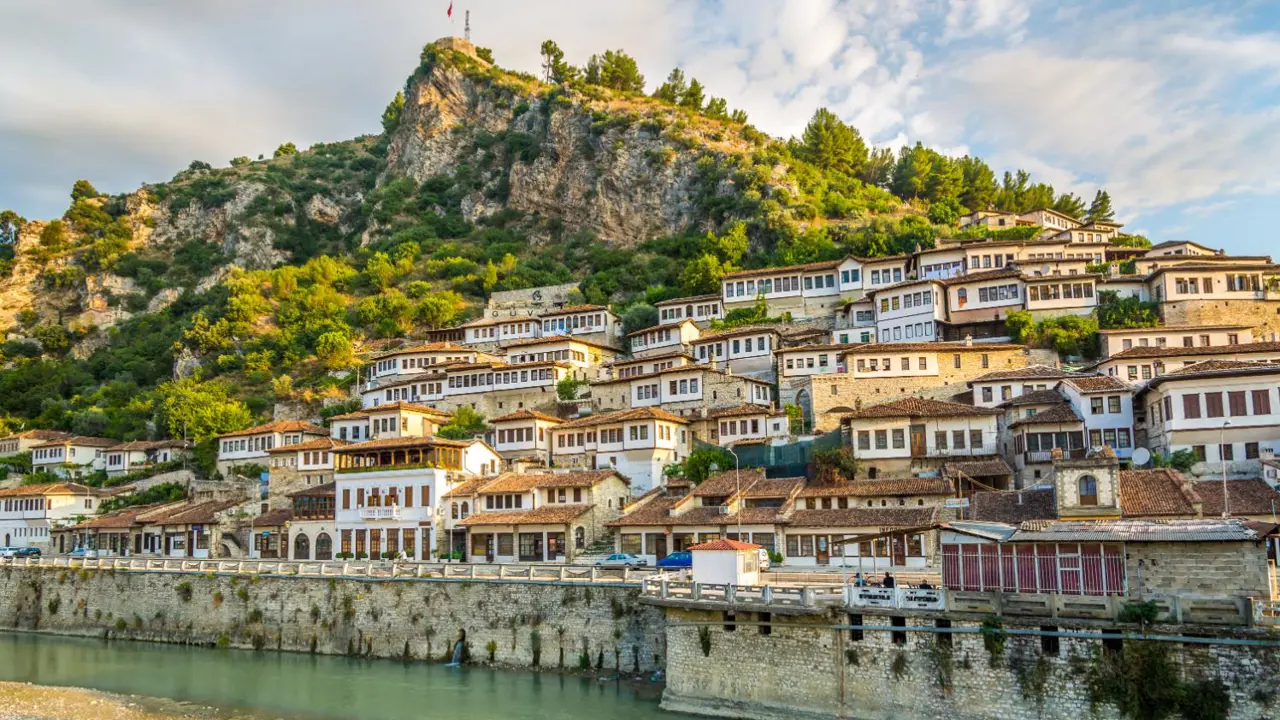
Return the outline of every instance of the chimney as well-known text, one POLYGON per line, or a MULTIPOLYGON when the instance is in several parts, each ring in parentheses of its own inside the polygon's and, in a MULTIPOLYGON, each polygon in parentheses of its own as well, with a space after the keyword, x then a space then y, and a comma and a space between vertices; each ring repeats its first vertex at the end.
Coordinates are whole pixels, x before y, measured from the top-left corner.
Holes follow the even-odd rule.
POLYGON ((973 339, 971 334, 966 335, 964 342, 967 347, 971 347, 973 344, 973 339))

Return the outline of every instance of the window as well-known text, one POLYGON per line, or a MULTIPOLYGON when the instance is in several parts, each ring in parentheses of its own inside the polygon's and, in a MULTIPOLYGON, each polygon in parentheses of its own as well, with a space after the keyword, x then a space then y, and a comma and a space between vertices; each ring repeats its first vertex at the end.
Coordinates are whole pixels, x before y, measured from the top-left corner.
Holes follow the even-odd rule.
POLYGON ((1193 445, 1191 448, 1192 452, 1198 462, 1204 462, 1206 459, 1206 449, 1204 445, 1193 445))
POLYGON ((1107 398, 1108 408, 1108 413, 1113 414, 1117 414, 1121 413, 1121 396, 1110 396, 1107 398))
POLYGON ((981 397, 984 402, 993 402, 993 388, 988 386, 981 389, 981 397))
POLYGON ((1259 442, 1247 442, 1245 445, 1245 459, 1259 459, 1259 442))
POLYGON ((1271 413, 1269 389, 1252 390, 1253 415, 1263 415, 1271 413))
POLYGON ((859 450, 870 450, 870 431, 858 431, 857 436, 857 445, 859 450))
POLYGON ((1221 393, 1217 392, 1205 393, 1206 416, 1210 418, 1216 418, 1223 417, 1223 403, 1221 393))
POLYGON ((1079 501, 1079 505, 1084 506, 1096 506, 1098 503, 1096 478, 1090 475, 1083 475, 1077 480, 1079 501))
POLYGON ((1183 410, 1183 416, 1187 419, 1197 419, 1201 417, 1201 411, 1200 396, 1197 394, 1185 394, 1182 396, 1183 410))
POLYGON ((948 437, 946 431, 935 431, 935 446, 937 451, 944 451, 948 449, 948 437))
POLYGON ((1099 415, 1104 413, 1104 405, 1103 398, 1099 397, 1090 397, 1090 413, 1093 415, 1099 415))
POLYGON ((888 448, 888 434, 886 430, 875 430, 875 442, 877 450, 883 450, 888 448))
POLYGON ((1234 460, 1233 445, 1231 444, 1224 444, 1219 446, 1219 451, 1220 457, 1223 462, 1229 462, 1234 460))
POLYGON ((958 353, 953 356, 953 366, 957 369, 961 368, 961 357, 958 353))
POLYGON ((989 368, 989 355, 984 352, 981 356, 981 368, 985 369, 989 368))
POLYGON ((962 430, 956 430, 952 432, 952 440, 953 448, 958 450, 965 449, 966 441, 966 433, 962 430))
POLYGON ((1234 417, 1247 415, 1246 396, 1244 391, 1228 391, 1229 414, 1234 417))
POLYGON ((981 452, 983 448, 982 430, 970 430, 969 433, 970 449, 972 450, 981 452))
POLYGON ((893 437, 893 448, 898 449, 903 449, 905 446, 905 431, 901 429, 895 429, 892 431, 893 437))

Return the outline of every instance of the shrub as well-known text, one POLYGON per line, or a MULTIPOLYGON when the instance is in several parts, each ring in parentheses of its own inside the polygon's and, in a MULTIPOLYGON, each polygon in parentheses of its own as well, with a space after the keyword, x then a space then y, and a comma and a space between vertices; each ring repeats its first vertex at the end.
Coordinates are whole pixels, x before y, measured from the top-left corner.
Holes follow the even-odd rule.
POLYGON ((193 593, 192 584, 189 582, 183 582, 176 586, 175 590, 177 594, 183 602, 190 602, 193 593))

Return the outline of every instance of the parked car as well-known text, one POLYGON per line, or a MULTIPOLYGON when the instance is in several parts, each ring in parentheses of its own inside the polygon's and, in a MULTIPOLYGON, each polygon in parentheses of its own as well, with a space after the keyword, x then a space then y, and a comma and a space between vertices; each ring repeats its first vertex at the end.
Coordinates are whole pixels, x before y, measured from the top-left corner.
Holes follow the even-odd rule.
POLYGON ((37 558, 41 557, 41 549, 34 547, 21 547, 17 549, 16 557, 22 557, 37 558))
POLYGON ((672 553, 657 561, 656 567, 673 569, 688 568, 692 568, 692 556, 690 552, 686 551, 672 553))
POLYGON ((647 560, 637 555, 624 553, 615 553, 595 562, 596 566, 604 566, 627 567, 643 566, 647 565, 647 560))
POLYGON ((0 548, 0 558, 13 558, 18 556, 18 552, 23 549, 15 546, 4 546, 0 548))
POLYGON ((91 549, 80 547, 67 554, 71 557, 92 558, 98 558, 98 551, 95 549, 91 549))

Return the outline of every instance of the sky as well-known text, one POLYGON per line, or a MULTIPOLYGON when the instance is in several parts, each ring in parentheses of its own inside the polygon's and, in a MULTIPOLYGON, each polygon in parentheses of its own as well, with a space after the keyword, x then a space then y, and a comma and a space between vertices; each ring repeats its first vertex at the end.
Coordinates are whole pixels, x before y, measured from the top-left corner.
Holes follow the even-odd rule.
POLYGON ((859 129, 870 143, 894 148, 919 141, 949 154, 975 154, 998 172, 1024 167, 1037 179, 1090 199, 1099 186, 1110 191, 1119 221, 1154 240, 1190 239, 1237 254, 1275 254, 1274 214, 1280 198, 1280 2, 1001 0, 617 0, 609 2, 454 0, 452 19, 445 14, 451 0, 220 0, 211 4, 162 0, 5 0, 0 6, 0 27, 7 28, 0 52, 0 205, 35 219, 61 215, 74 180, 87 177, 103 192, 125 192, 170 177, 196 159, 224 166, 232 156, 267 154, 285 140, 302 146, 378 132, 381 110, 416 65, 423 43, 463 32, 463 14, 470 9, 473 42, 492 49, 499 66, 537 73, 541 40, 555 39, 575 65, 606 49, 623 49, 635 57, 652 91, 676 65, 747 114, 756 127, 779 138, 799 134, 816 108, 826 106, 859 129))

